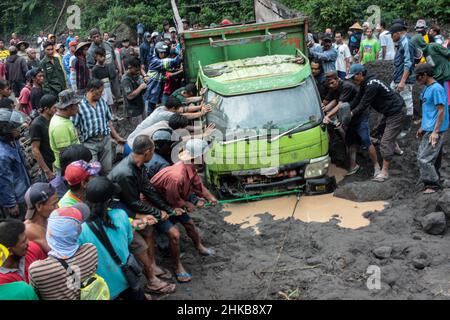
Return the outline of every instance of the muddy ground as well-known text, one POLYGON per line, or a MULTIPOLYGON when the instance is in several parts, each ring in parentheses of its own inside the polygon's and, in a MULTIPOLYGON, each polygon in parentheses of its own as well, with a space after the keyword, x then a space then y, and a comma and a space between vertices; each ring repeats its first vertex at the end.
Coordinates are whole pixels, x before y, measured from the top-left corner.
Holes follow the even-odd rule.
MULTIPOLYGON (((343 180, 335 194, 356 201, 387 200, 389 204, 384 211, 377 213, 365 213, 371 222, 369 226, 354 230, 337 227, 338 219, 326 223, 306 223, 293 219, 279 264, 268 292, 268 299, 447 299, 450 295, 450 275, 449 270, 450 234, 444 231, 439 235, 432 235, 425 232, 421 222, 426 214, 444 210, 449 214, 450 188, 433 195, 423 195, 418 180, 418 171, 415 160, 418 144, 414 136, 418 126, 414 126, 410 134, 399 143, 405 151, 403 156, 396 157, 391 166, 391 180, 383 184, 367 181, 373 173, 366 156, 362 153, 358 159, 364 168, 357 174, 343 180), (367 282, 372 283, 368 269, 371 265, 380 269, 380 287, 368 290, 367 282)), ((263 299, 265 295, 282 240, 291 220, 274 220, 270 212, 260 215, 261 221, 257 224, 260 234, 256 235, 251 228, 243 229, 236 225, 230 225, 223 220, 228 213, 219 208, 197 211, 193 217, 201 231, 206 245, 216 249, 215 257, 199 257, 185 233, 182 240, 183 262, 186 268, 194 277, 191 283, 179 285, 176 293, 160 299, 263 299)), ((450 187, 450 164, 445 154, 441 172, 446 186, 450 187)), ((446 220, 432 224, 437 234, 446 226, 446 220)), ((170 258, 162 252, 160 258, 161 263, 170 268, 170 258)), ((450 139, 447 137, 445 149, 449 149, 450 139)))
MULTIPOLYGON (((371 220, 370 226, 355 230, 342 228, 336 225, 338 220, 327 223, 305 223, 298 220, 293 221, 279 264, 270 288, 268 298, 275 299, 285 299, 291 293, 291 299, 442 299, 450 296, 449 252, 450 248, 449 234, 433 235, 425 233, 420 222, 424 215, 441 210, 437 208, 438 199, 450 192, 450 188, 434 195, 422 195, 417 184, 418 171, 415 165, 417 141, 409 136, 404 142, 405 155, 396 158, 392 165, 391 180, 382 186, 374 182, 367 182, 371 170, 367 166, 358 174, 341 182, 339 188, 342 196, 356 200, 388 200, 389 206, 381 213, 365 214, 371 220), (367 283, 369 266, 379 266, 381 284, 380 289, 368 290, 367 283)), ((198 211, 193 217, 202 232, 206 244, 216 250, 216 257, 200 257, 195 251, 190 241, 184 235, 182 245, 184 265, 194 276, 192 283, 179 285, 176 294, 160 298, 169 299, 263 299, 266 291, 271 274, 266 272, 272 269, 290 220, 274 220, 269 212, 261 215, 261 221, 257 226, 261 234, 256 235, 251 228, 243 229, 222 221, 227 214, 219 208, 198 211)), ((450 179, 449 162, 444 160, 442 173, 445 179, 450 179)), ((170 267, 170 260, 167 256, 162 259, 165 266, 170 267)), ((442 208, 449 202, 443 199, 442 208)))

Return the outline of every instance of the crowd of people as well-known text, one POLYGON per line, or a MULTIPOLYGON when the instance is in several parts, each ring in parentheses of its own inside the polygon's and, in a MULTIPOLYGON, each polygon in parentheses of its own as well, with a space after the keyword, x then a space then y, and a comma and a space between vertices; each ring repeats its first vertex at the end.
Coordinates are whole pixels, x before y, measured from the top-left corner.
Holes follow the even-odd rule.
POLYGON ((396 140, 409 135, 413 122, 422 124, 416 136, 422 138, 417 158, 425 193, 433 193, 441 187, 439 170, 442 155, 443 137, 448 128, 448 102, 450 98, 450 59, 449 40, 445 41, 437 25, 428 28, 426 21, 422 19, 418 20, 415 26, 415 34, 409 33, 407 24, 402 19, 395 19, 387 30, 385 22, 380 22, 376 27, 376 36, 369 23, 360 24, 356 23, 350 27, 348 44, 345 43, 341 32, 335 32, 334 39, 330 28, 324 33, 319 44, 313 35, 309 34, 308 43, 312 71, 322 100, 322 108, 325 114, 324 123, 330 125, 330 135, 340 137, 345 142, 349 166, 348 176, 354 174, 361 168, 356 159, 357 151, 361 148, 366 150, 374 166, 374 181, 385 182, 389 177, 389 165, 395 155, 403 155, 402 151, 396 140), (367 65, 372 62, 382 64, 386 70, 392 70, 392 83, 385 83, 377 74, 371 73, 367 65), (416 82, 425 88, 420 96, 420 105, 414 106, 413 99, 413 87, 416 82), (381 119, 377 126, 373 123, 369 125, 370 108, 380 113, 381 119), (374 143, 380 143, 380 152, 383 160, 381 166, 374 143), (380 138, 371 137, 371 132, 377 134, 380 138))
POLYGON ((3 78, 0 82, 0 165, 2 171, 0 190, 7 190, 0 197, 0 243, 6 250, 0 268, 0 298, 59 299, 151 299, 150 294, 168 294, 176 290, 172 272, 156 265, 156 239, 167 237, 165 248, 172 254, 175 279, 180 283, 190 282, 193 277, 183 265, 180 252, 180 233, 176 225, 182 224, 200 256, 214 256, 214 250, 205 246, 190 214, 200 208, 217 205, 217 199, 204 185, 197 172, 209 147, 204 138, 213 132, 215 126, 209 126, 201 136, 192 136, 194 121, 212 110, 203 103, 204 90, 198 91, 194 84, 184 84, 180 39, 175 28, 165 23, 162 32, 145 33, 145 38, 139 49, 131 46, 129 39, 123 39, 120 51, 115 45, 115 38, 92 28, 89 41, 81 41, 71 32, 64 43, 56 43, 52 34, 45 38, 42 33, 38 42, 43 58, 38 60, 36 51, 31 52, 28 45, 14 35, 7 53, 0 51, 5 59, 3 78), (32 156, 39 167, 39 176, 31 177, 19 139, 23 127, 29 128, 32 156), (123 103, 125 116, 134 129, 127 141, 116 129, 118 117, 116 106, 123 103), (172 150, 181 143, 178 159, 172 158, 172 150), (113 144, 123 157, 117 162, 113 144), (24 49, 28 55, 20 54, 24 49), (68 286, 68 279, 74 282, 68 286))
MULTIPOLYGON (((195 135, 194 121, 212 111, 204 102, 205 90, 183 81, 183 49, 177 30, 166 22, 161 32, 145 32, 139 50, 125 38, 118 47, 114 35, 95 29, 90 30, 90 38, 83 42, 71 31, 63 42, 58 43, 54 35, 39 35, 37 51, 13 34, 8 50, 0 40, 0 187, 0 299, 151 299, 150 294, 167 294, 177 290, 171 271, 156 265, 157 243, 167 237, 176 281, 180 283, 190 282, 193 276, 183 265, 180 252, 180 232, 176 225, 181 224, 201 256, 214 256, 214 250, 205 246, 190 213, 219 202, 203 183, 199 175, 208 146, 208 137, 214 132, 214 125, 201 129, 202 135, 195 135), (39 177, 31 177, 19 140, 24 126, 29 128, 32 155, 39 167, 39 177), (119 117, 118 106, 123 104, 125 116, 134 130, 128 137, 122 137, 116 128, 119 117), (114 144, 123 158, 115 164, 114 144), (175 159, 172 150, 180 150, 175 159)), ((366 149, 374 167, 374 180, 382 182, 389 178, 389 165, 394 155, 403 153, 395 140, 409 132, 413 113, 412 86, 416 81, 425 86, 421 98, 421 127, 417 133, 421 139, 418 161, 425 193, 433 193, 440 187, 439 170, 444 135, 448 128, 448 106, 450 71, 449 53, 436 25, 427 32, 426 22, 419 20, 416 26, 417 34, 410 38, 403 20, 395 20, 387 30, 385 23, 379 23, 376 36, 368 23, 352 25, 347 45, 343 33, 326 30, 319 45, 313 34, 307 35, 311 67, 322 101, 325 123, 336 127, 329 131, 342 135, 347 147, 351 175, 359 170, 356 155, 360 148, 366 149), (366 64, 377 59, 393 63, 393 82, 390 86, 366 70, 366 64), (382 166, 378 158, 369 124, 369 108, 383 115, 379 126, 382 166)), ((186 30, 190 22, 183 21, 186 30)), ((232 23, 224 20, 223 25, 232 23)))

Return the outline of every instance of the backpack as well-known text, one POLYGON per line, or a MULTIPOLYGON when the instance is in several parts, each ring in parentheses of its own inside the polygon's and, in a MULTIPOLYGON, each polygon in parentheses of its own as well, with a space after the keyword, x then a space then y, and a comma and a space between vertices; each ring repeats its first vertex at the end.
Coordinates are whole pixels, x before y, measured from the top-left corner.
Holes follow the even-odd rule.
MULTIPOLYGON (((106 282, 103 278, 96 274, 94 274, 80 284, 80 300, 110 300, 110 295, 109 288, 106 282)), ((73 276, 78 283, 80 280, 75 272, 70 267, 65 260, 56 257, 52 257, 57 259, 66 270, 68 272, 69 276, 73 276)))

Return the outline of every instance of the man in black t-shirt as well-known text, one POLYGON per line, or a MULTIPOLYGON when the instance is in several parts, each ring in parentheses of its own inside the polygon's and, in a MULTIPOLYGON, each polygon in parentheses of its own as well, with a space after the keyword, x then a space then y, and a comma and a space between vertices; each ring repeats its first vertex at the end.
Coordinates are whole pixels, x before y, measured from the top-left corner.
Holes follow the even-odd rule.
POLYGON ((364 135, 364 139, 359 139, 358 130, 361 121, 368 118, 367 113, 357 119, 351 119, 350 112, 350 105, 358 94, 358 87, 349 81, 344 81, 340 79, 336 71, 326 72, 326 80, 328 91, 323 103, 323 110, 325 114, 323 122, 327 124, 333 124, 339 126, 336 127, 332 125, 329 129, 330 137, 330 142, 334 137, 334 129, 338 130, 342 140, 345 144, 344 150, 346 149, 349 157, 350 167, 348 175, 356 173, 359 169, 359 165, 356 164, 356 152, 360 144, 368 148, 368 142, 370 142, 370 137, 368 133, 364 135), (343 124, 343 126, 338 125, 338 123, 343 124))
POLYGON ((140 74, 141 68, 139 60, 135 58, 131 58, 127 63, 128 67, 127 71, 122 78, 121 84, 124 97, 124 104, 126 115, 131 124, 134 130, 143 120, 144 108, 144 102, 143 95, 146 89, 147 89, 147 85, 140 74))
POLYGON ((32 78, 33 82, 33 87, 32 87, 30 96, 32 107, 33 110, 38 111, 40 107, 40 101, 44 94, 43 90, 44 78, 44 73, 40 70, 38 70, 34 75, 32 78))
POLYGON ((55 176, 52 170, 55 159, 53 151, 51 149, 49 139, 49 124, 52 117, 56 111, 55 105, 57 101, 57 97, 49 94, 46 94, 41 98, 39 111, 40 115, 35 119, 33 121, 30 127, 30 135, 32 143, 32 153, 34 158, 38 163, 41 170, 40 179, 43 182, 50 182, 55 176))
MULTIPOLYGON (((359 64, 353 64, 347 77, 349 79, 360 88, 357 96, 350 106, 352 119, 357 119, 363 115, 367 110, 372 109, 383 115, 381 122, 385 124, 384 132, 380 144, 380 152, 383 159, 383 165, 381 169, 378 162, 373 159, 376 154, 375 149, 372 144, 369 150, 369 156, 372 152, 371 158, 374 163, 374 181, 383 182, 389 178, 389 165, 398 147, 396 142, 397 138, 401 132, 403 123, 405 116, 406 107, 402 97, 385 83, 374 75, 368 74, 364 66, 359 64)), ((367 122, 367 129, 363 127, 365 134, 369 131, 367 122)))

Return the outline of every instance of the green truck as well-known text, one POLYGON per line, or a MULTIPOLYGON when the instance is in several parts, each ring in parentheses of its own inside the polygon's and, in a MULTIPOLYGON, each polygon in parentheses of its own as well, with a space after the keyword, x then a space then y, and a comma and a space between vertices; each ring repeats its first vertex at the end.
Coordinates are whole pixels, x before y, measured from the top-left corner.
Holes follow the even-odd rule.
POLYGON ((306 188, 309 193, 334 192, 335 179, 326 177, 330 163, 328 152, 329 143, 327 129, 322 123, 323 117, 319 95, 306 53, 307 17, 300 16, 288 19, 183 32, 184 64, 187 80, 207 89, 204 100, 214 108, 203 120, 206 124, 215 123, 217 130, 206 159, 205 174, 208 184, 221 198, 284 194, 306 188))

